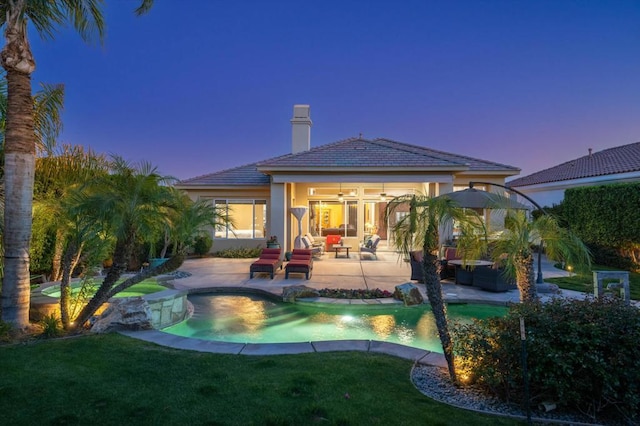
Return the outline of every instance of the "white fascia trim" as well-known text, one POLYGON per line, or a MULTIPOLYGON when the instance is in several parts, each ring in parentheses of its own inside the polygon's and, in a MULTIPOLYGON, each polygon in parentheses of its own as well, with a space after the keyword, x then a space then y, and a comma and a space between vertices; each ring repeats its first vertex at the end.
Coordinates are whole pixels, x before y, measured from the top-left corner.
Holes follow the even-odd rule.
POLYGON ((446 174, 418 174, 401 175, 387 174, 366 175, 362 174, 336 175, 313 175, 289 174, 287 175, 276 175, 272 176, 272 183, 288 183, 292 182, 301 183, 320 183, 324 182, 347 183, 379 183, 383 182, 387 183, 396 182, 416 182, 421 183, 426 182, 453 183, 453 176, 446 174))

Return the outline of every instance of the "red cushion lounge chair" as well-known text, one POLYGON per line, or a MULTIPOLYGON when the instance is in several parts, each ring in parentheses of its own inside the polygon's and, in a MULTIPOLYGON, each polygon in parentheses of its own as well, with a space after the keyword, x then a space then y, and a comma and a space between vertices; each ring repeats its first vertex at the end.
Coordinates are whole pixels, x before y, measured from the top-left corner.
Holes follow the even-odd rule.
POLYGON ((292 253, 291 259, 285 267, 285 279, 288 279, 290 273, 304 273, 307 280, 311 277, 313 266, 313 249, 294 249, 292 253))
POLYGON ((274 278, 274 274, 278 267, 282 270, 282 261, 280 257, 281 253, 281 248, 264 248, 258 260, 252 263, 250 267, 250 279, 254 278, 253 277, 254 273, 269 273, 272 280, 274 278))

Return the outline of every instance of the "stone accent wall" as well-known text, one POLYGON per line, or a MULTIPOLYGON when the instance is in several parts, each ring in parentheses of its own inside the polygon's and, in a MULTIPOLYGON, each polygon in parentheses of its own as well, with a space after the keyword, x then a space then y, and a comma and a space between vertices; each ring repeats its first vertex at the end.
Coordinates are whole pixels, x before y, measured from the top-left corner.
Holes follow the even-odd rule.
POLYGON ((143 296, 143 298, 148 304, 150 308, 152 318, 151 322, 154 329, 160 329, 175 324, 184 320, 187 316, 189 311, 188 307, 187 294, 185 291, 171 290, 164 291, 143 296))

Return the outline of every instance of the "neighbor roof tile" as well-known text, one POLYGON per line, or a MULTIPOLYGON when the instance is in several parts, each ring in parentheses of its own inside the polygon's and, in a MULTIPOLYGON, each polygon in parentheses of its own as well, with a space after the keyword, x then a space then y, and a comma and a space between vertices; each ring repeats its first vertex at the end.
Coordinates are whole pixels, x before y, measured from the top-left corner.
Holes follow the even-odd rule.
POLYGON ((543 170, 508 182, 509 186, 517 187, 584 178, 614 174, 640 171, 640 142, 629 144, 604 150, 586 155, 577 159, 566 162, 554 167, 543 170))

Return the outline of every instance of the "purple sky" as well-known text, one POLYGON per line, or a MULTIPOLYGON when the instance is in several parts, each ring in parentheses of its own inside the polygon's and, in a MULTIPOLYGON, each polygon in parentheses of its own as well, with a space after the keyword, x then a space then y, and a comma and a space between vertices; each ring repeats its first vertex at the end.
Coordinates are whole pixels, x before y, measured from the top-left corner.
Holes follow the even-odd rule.
POLYGON ((341 0, 299 1, 157 0, 149 15, 137 18, 132 14, 137 1, 109 1, 106 10, 107 36, 103 47, 85 45, 73 31, 62 31, 54 41, 42 41, 33 31, 29 34, 38 66, 32 82, 63 83, 67 85, 62 142, 89 146, 98 152, 116 153, 132 161, 147 160, 158 166, 161 172, 183 179, 290 153, 292 104, 311 104, 312 147, 361 134, 367 138, 382 137, 521 167, 521 176, 585 155, 589 147, 596 151, 640 140, 640 1, 516 1, 341 0))

